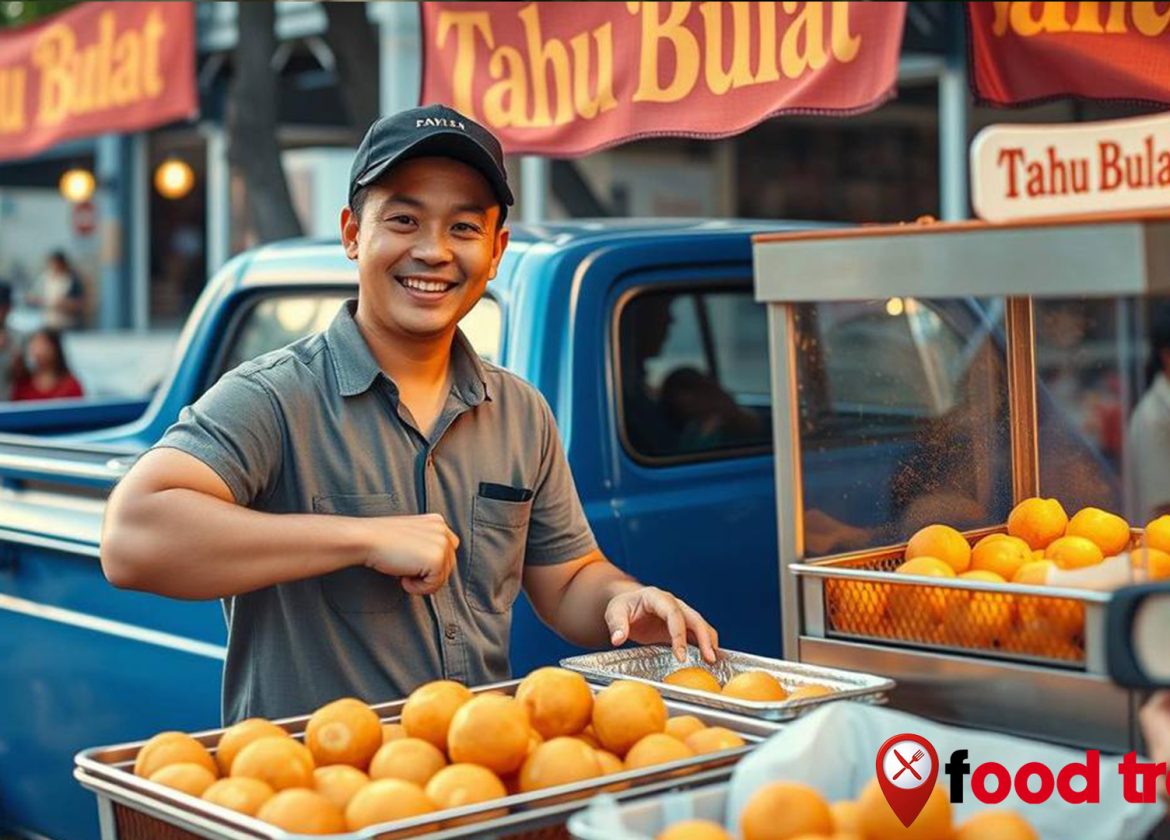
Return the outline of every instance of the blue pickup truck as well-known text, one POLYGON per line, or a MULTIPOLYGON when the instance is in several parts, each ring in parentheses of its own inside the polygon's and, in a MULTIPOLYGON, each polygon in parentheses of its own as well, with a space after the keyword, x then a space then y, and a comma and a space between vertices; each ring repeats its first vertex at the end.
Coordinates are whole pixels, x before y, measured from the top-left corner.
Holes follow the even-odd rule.
MULTIPOLYGON (((750 233, 783 228, 772 222, 611 221, 517 226, 497 277, 462 326, 479 353, 536 384, 553 408, 589 520, 606 555, 632 574, 682 594, 717 626, 725 646, 778 656, 781 641, 766 312, 753 298, 750 233)), ((219 726, 219 690, 226 632, 218 602, 183 602, 111 588, 101 574, 99 534, 106 496, 122 474, 205 389, 237 364, 326 326, 343 300, 356 294, 356 271, 336 243, 290 242, 261 248, 232 260, 210 281, 180 337, 171 373, 138 418, 122 423, 133 405, 62 405, 13 411, 0 431, 38 429, 49 434, 0 434, 0 828, 57 840, 98 837, 93 798, 71 779, 73 755, 82 748, 143 738, 163 729, 197 730, 219 726)), ((924 443, 964 399, 976 345, 990 341, 994 313, 972 302, 953 301, 892 314, 885 300, 806 312, 809 345, 802 348, 801 409, 809 553, 886 539, 889 522, 906 524, 901 473, 917 460, 936 467, 924 443)), ((521 599, 514 618, 512 665, 517 673, 553 661, 572 650, 548 631, 521 599)), ((1006 516, 1010 487, 995 480, 978 489, 985 515, 1006 516)), ((992 433, 998 450, 1008 452, 1004 427, 992 433)))

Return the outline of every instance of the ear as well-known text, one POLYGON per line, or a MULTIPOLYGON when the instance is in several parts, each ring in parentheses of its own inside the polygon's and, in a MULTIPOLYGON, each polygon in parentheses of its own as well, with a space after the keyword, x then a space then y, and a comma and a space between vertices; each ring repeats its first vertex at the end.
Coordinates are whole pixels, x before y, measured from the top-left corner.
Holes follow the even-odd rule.
POLYGON ((355 261, 358 257, 358 237, 359 233, 358 218, 348 206, 342 208, 340 219, 341 239, 346 255, 350 259, 355 261))
POLYGON ((495 237, 493 244, 493 252, 490 270, 488 276, 489 280, 493 279, 496 275, 500 261, 508 243, 510 235, 509 229, 505 227, 501 227, 495 237))

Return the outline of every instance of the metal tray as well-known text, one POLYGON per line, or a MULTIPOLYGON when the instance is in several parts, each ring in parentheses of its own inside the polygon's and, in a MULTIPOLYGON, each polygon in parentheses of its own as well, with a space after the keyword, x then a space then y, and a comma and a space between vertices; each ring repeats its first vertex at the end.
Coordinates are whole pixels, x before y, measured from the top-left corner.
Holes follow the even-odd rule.
POLYGON ((562 667, 579 672, 591 680, 606 682, 625 679, 652 684, 666 697, 700 708, 771 721, 789 720, 824 703, 842 699, 884 703, 887 694, 895 688, 894 681, 884 677, 793 662, 723 649, 717 663, 709 665, 703 661, 697 647, 688 647, 687 662, 679 663, 669 646, 651 645, 582 655, 561 660, 562 667), (723 683, 735 675, 747 671, 763 671, 772 675, 789 691, 808 684, 822 684, 834 690, 832 695, 788 701, 756 701, 735 699, 712 693, 668 684, 661 681, 671 672, 689 666, 700 666, 712 673, 723 683))
MULTIPOLYGON (((1103 673, 1103 608, 1111 596, 1110 592, 1063 586, 989 583, 955 578, 922 578, 897 574, 893 571, 903 561, 904 544, 790 564, 801 608, 800 631, 802 635, 853 642, 903 646, 1038 665, 1103 673), (882 605, 896 598, 945 599, 963 595, 974 596, 960 632, 951 632, 926 610, 895 613, 882 605), (1048 631, 1045 622, 1067 629, 1062 634, 1048 631), (1021 624, 1017 616, 1034 615, 1038 620, 1021 624), (1004 628, 1004 609, 1012 618, 1004 628)), ((1004 530, 996 528, 965 534, 970 539, 1004 530)), ((1134 540, 1140 539, 1140 530, 1134 529, 1134 540)))
MULTIPOLYGON (((776 724, 704 709, 700 710, 666 699, 669 712, 693 714, 709 725, 720 725, 739 733, 749 743, 744 747, 696 757, 477 804, 333 836, 350 840, 371 840, 393 830, 395 837, 423 834, 436 838, 511 836, 542 825, 559 822, 605 789, 628 782, 632 794, 682 784, 679 773, 730 774, 732 766, 758 743, 780 729, 776 724), (509 815, 437 832, 453 820, 508 808, 509 815)), ((133 775, 133 761, 144 741, 85 750, 75 756, 75 778, 98 796, 103 826, 103 840, 119 838, 113 823, 113 802, 195 835, 220 840, 287 840, 298 836, 253 818, 219 807, 133 775)), ((405 699, 373 706, 384 723, 399 721, 405 699)), ((309 715, 274 721, 298 738, 302 737, 309 715)), ((473 693, 496 691, 512 695, 521 681, 514 680, 473 688, 473 693)), ((192 734, 214 754, 222 729, 192 734)), ((602 687, 593 682, 594 692, 602 687)))

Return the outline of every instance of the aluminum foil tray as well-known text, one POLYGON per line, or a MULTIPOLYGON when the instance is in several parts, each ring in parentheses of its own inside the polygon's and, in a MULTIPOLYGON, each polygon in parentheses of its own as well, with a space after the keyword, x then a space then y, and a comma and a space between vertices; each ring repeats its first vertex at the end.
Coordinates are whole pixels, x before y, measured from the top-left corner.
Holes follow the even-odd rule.
POLYGON ((654 645, 601 652, 562 659, 560 666, 581 673, 591 681, 608 682, 624 679, 650 683, 665 697, 704 708, 773 721, 788 720, 825 703, 843 699, 883 704, 896 682, 885 677, 776 659, 723 649, 716 665, 704 663, 697 648, 689 646, 686 663, 679 663, 670 647, 654 645), (662 680, 676 669, 696 665, 710 672, 723 684, 736 675, 748 671, 764 671, 776 678, 788 692, 805 685, 820 684, 833 690, 832 694, 813 698, 779 701, 750 701, 668 684, 662 680))

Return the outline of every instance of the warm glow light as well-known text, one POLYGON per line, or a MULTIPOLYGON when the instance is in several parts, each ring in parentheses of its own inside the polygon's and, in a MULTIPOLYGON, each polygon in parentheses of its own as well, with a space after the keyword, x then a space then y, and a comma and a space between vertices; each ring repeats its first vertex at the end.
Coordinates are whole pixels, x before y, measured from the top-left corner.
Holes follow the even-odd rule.
POLYGON ((902 298, 898 297, 893 297, 888 300, 886 304, 886 311, 891 316, 898 316, 904 313, 904 304, 902 298))
POLYGON ((154 185, 159 194, 168 199, 178 199, 187 195, 194 186, 195 176, 191 167, 184 161, 172 158, 165 161, 157 167, 154 176, 154 185))
POLYGON ((61 176, 59 183, 59 190, 63 197, 74 203, 80 203, 88 200, 93 196, 96 185, 94 176, 90 171, 83 169, 70 169, 61 176))

